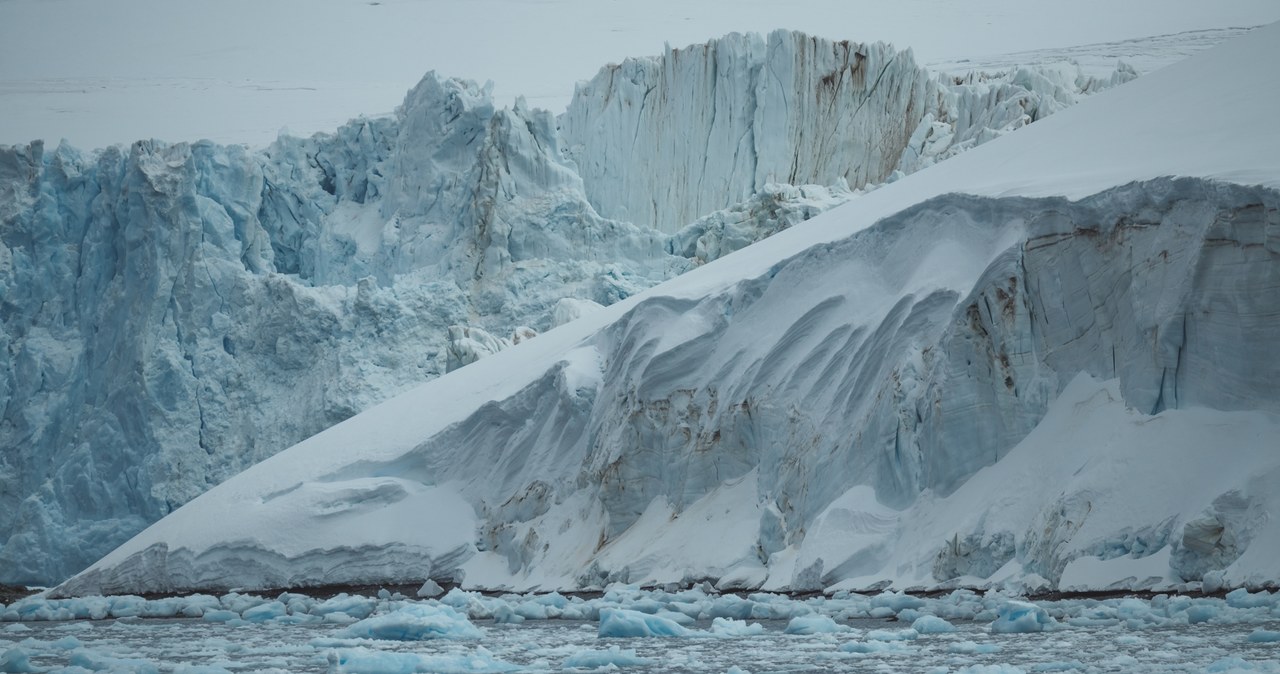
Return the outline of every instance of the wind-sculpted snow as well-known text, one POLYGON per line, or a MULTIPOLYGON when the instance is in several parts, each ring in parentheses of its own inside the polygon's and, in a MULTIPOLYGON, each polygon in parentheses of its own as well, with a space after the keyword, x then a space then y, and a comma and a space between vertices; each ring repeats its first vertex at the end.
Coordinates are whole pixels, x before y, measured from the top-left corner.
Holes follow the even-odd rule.
POLYGON ((260 153, 233 146, 145 141, 92 154, 37 143, 0 149, 0 339, 11 356, 0 363, 0 580, 47 583, 63 578, 228 476, 397 392, 560 324, 586 307, 611 304, 854 197, 845 184, 886 181, 893 169, 913 170, 1071 102, 1094 79, 1008 73, 990 82, 940 83, 891 50, 775 32, 768 40, 740 36, 604 70, 597 82, 615 72, 667 73, 650 87, 665 107, 643 110, 647 148, 665 147, 667 165, 643 156, 609 166, 631 184, 626 199, 667 199, 684 220, 602 217, 591 204, 614 204, 621 192, 599 170, 639 128, 623 128, 612 104, 627 92, 588 86, 560 123, 545 110, 495 108, 487 88, 430 74, 408 94, 395 117, 355 120, 331 133, 302 139, 285 136, 260 153), (720 140, 706 147, 672 140, 696 118, 720 140), (662 193, 658 184, 702 185, 684 196, 662 193), (759 87, 772 107, 744 104, 759 87), (827 187, 770 184, 768 180, 819 181, 827 187), (777 103, 783 99, 807 101, 778 116, 777 103), (784 80, 760 78, 763 63, 784 80), (738 157, 735 133, 750 131, 738 157), (705 162, 694 174, 671 169, 705 162))
MULTIPOLYGON (((267 575, 199 561, 234 543, 246 520, 294 531, 296 550, 368 545, 364 527, 400 528, 403 517, 375 504, 308 525, 311 509, 263 506, 254 493, 358 483, 374 475, 395 475, 426 495, 459 492, 479 521, 451 527, 445 514, 434 525, 474 544, 469 559, 428 556, 430 573, 483 585, 596 586, 612 581, 662 583, 706 576, 747 586, 804 589, 887 578, 914 583, 1006 577, 1053 587, 1076 558, 1142 558, 1169 549, 1201 559, 1202 508, 1229 492, 1267 512, 1280 470, 1269 441, 1280 428, 1279 362, 1267 356, 1267 336, 1280 328, 1279 192, 1190 179, 1163 179, 1116 188, 1083 200, 939 196, 842 240, 817 246, 773 265, 766 273, 697 299, 657 295, 634 303, 572 349, 549 358, 519 347, 477 363, 502 368, 523 356, 522 372, 542 373, 490 388, 483 368, 468 381, 489 401, 468 410, 466 400, 431 402, 456 386, 454 376, 335 428, 206 494, 61 587, 59 593, 126 592, 181 585, 175 565, 210 588, 251 587, 267 575), (402 404, 440 410, 433 432, 405 427, 352 459, 333 453, 349 438, 367 434, 402 404), (1214 434, 1231 443, 1236 469, 1183 487, 1177 496, 1158 495, 1200 473, 1182 471, 1214 458, 1186 450, 1214 434), (953 537, 983 544, 1009 536, 1013 554, 985 566, 935 562, 949 555, 981 559, 976 550, 947 545, 953 537), (994 498, 981 469, 1030 470, 994 498), (1077 440, 1095 443, 1072 453, 1049 427, 1070 435, 1065 415, 1084 415, 1077 440), (1126 438, 1116 448, 1092 436, 1126 438), (713 521, 720 538, 698 533, 713 521), (1238 346, 1229 356, 1217 346, 1226 340, 1238 346), (1122 478, 1131 492, 1104 482, 1122 478)), ((1257 540, 1275 541, 1277 530, 1262 520, 1245 520, 1229 532, 1238 554, 1210 559, 1236 583, 1265 578, 1265 562, 1235 565, 1257 540)), ((311 583, 391 581, 338 565, 310 578, 311 583)), ((1166 557, 1159 578, 1197 581, 1204 571, 1166 557)), ((277 542, 257 543, 294 576, 299 568, 277 542)))
MULTIPOLYGON (((423 576, 488 588, 572 588, 618 581, 655 585, 705 579, 722 589, 872 589, 963 585, 1004 589, 1254 587, 1276 583, 1280 465, 1273 442, 1280 434, 1280 365, 1271 348, 1280 320, 1280 136, 1265 134, 1278 91, 1238 84, 1262 80, 1280 42, 1272 26, 1112 91, 1014 134, 884 187, 668 282, 490 356, 383 403, 247 470, 193 500, 55 590, 63 595, 189 587, 252 587, 285 576, 297 585, 405 581, 399 551, 418 545, 423 576), (263 563, 246 576, 219 557, 248 545, 263 563), (363 568, 309 566, 338 550, 360 551, 363 568), (383 561, 391 578, 368 571, 383 561)), ((873 598, 872 617, 901 613, 922 600, 892 593, 873 598)), ((752 603, 726 596, 713 617, 751 619, 752 603)))

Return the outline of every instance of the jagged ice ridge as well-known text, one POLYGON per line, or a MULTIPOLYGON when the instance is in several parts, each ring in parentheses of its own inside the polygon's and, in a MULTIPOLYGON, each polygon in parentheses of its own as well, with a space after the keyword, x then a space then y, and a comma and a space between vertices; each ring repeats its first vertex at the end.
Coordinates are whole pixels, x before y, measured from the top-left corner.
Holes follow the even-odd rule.
POLYGON ((62 595, 449 579, 485 589, 544 589, 713 579, 721 589, 852 589, 963 585, 1020 589, 1272 585, 1280 532, 1275 523, 1280 467, 1274 448, 1280 421, 1272 338, 1280 328, 1280 137, 1265 133, 1278 91, 1259 86, 1280 43, 1277 24, 1097 97, 1021 132, 895 182, 760 242, 393 398, 237 475, 160 521, 54 591, 62 595))
POLYGON ((0 149, 0 336, 10 357, 0 369, 0 516, 2 581, 47 583, 65 577, 226 477, 391 395, 601 305, 608 305, 831 207, 871 187, 988 140, 1134 75, 1123 66, 1108 80, 1089 79, 1068 68, 1024 69, 956 81, 915 66, 909 52, 779 32, 766 37, 740 35, 607 68, 583 87, 561 119, 522 105, 496 110, 485 87, 428 74, 393 118, 365 119, 308 139, 284 137, 260 153, 233 146, 144 141, 91 154, 37 143, 0 149), (620 163, 623 144, 680 151, 620 163), (690 128, 709 141, 700 147, 683 142, 690 128), (661 209, 641 209, 647 194, 660 196, 661 209))

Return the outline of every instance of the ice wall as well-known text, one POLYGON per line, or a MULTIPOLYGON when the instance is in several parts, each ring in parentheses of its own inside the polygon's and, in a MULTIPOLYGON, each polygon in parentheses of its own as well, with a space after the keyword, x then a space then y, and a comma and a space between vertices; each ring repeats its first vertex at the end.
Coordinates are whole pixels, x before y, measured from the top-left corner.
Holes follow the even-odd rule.
POLYGON ((979 583, 996 573, 1056 585, 1068 564, 1084 557, 1143 557, 1163 548, 1178 551, 1164 572, 1195 581, 1210 569, 1237 584, 1267 572, 1265 549, 1248 565, 1231 571, 1254 538, 1276 533, 1251 513, 1267 508, 1268 488, 1278 474, 1268 429, 1280 428, 1279 364, 1268 341, 1280 328, 1280 193, 1188 177, 1131 183, 1082 200, 938 195, 855 233, 778 261, 764 273, 701 295, 677 285, 633 304, 590 332, 545 352, 526 349, 470 380, 484 395, 465 397, 455 391, 460 373, 380 407, 241 474, 147 531, 59 589, 64 594, 355 582, 393 582, 461 576, 478 587, 591 587, 612 581, 662 583, 711 577, 725 587, 821 588, 848 581, 894 578, 934 585, 962 577, 979 583), (1183 423, 1163 411, 1201 415, 1195 433, 1234 420, 1247 430, 1233 435, 1257 462, 1198 477, 1208 447, 1171 449, 1168 434, 1131 437, 1118 464, 1063 435, 1094 443, 1127 429, 1183 423), (1050 453, 963 491, 975 475, 1030 438, 1062 391, 1082 377, 1117 382, 1114 388, 1068 395, 1067 412, 1097 406, 1092 397, 1116 395, 1106 414, 1077 429, 1055 421, 1050 453), (474 516, 434 537, 437 547, 414 547, 421 526, 402 526, 383 544, 361 527, 397 521, 394 508, 420 492, 467 503, 474 516), (430 432, 372 444, 350 457, 351 446, 400 411, 438 407, 452 415, 430 432), (322 515, 290 504, 334 493, 348 494, 322 515), (285 523, 295 532, 292 558, 270 534, 285 523), (343 558, 355 550, 359 567, 320 564, 327 550, 343 558), (1073 481, 1085 469, 1132 487, 1073 481), (249 537, 225 521, 253 514, 249 537), (1253 410, 1262 417, 1227 417, 1231 410, 1253 410), (1040 469, 1066 473, 1045 484, 1040 469), (1145 480, 1148 462, 1165 479, 1145 480), (1184 486, 1170 499, 1169 480, 1184 486))
POLYGON ((428 73, 392 117, 354 120, 333 132, 305 139, 283 137, 261 153, 233 146, 145 141, 92 154, 41 144, 0 148, 0 338, 10 355, 0 373, 0 581, 49 583, 74 572, 144 527, 232 474, 399 391, 558 324, 555 308, 565 297, 608 305, 854 197, 846 183, 877 182, 987 140, 1104 86, 1069 69, 1020 71, 959 82, 935 79, 886 46, 837 43, 779 31, 768 38, 737 36, 603 69, 560 120, 522 104, 498 110, 484 87, 428 73))
MULTIPOLYGON (((983 467, 994 464, 1036 427, 1059 392, 1080 373, 1118 381, 1124 404, 1150 415, 1180 407, 1280 412, 1280 396, 1270 382, 1280 374, 1280 362, 1267 354, 1268 335, 1279 329, 1276 193, 1187 179, 1129 185, 1083 200, 939 197, 837 244, 818 247, 720 295, 695 300, 651 299, 593 339, 605 366, 589 413, 562 426, 575 429, 574 457, 584 466, 571 484, 590 490, 605 513, 602 541, 617 541, 656 503, 670 503, 674 517, 736 478, 754 482, 760 499, 756 545, 761 565, 788 546, 836 547, 844 556, 827 555, 821 586, 864 575, 894 576, 892 564, 858 545, 807 539, 831 504, 853 487, 868 484, 881 508, 908 509, 925 493, 945 498, 983 467)), ((1048 519, 1007 534, 1008 562, 1017 548, 1022 568, 1056 583, 1067 560, 1134 536, 1133 522, 1113 513, 1095 513, 1105 524, 1095 540, 1073 538, 1087 513, 1047 516, 1098 494, 1057 494, 1058 484, 1046 484, 1035 505, 1048 519)), ((537 569, 539 553, 522 542, 555 539, 535 518, 513 517, 492 501, 495 535, 497 552, 537 569)), ((667 566, 640 567, 626 558, 594 561, 579 582, 680 581, 667 566)), ((450 442, 470 436, 492 413, 485 409, 446 435, 450 442)), ((965 519, 977 523, 1000 509, 999 500, 990 494, 965 519)), ((486 438, 485 447, 520 448, 526 439, 519 434, 486 438)), ((1163 534, 1143 541, 1151 551, 1173 543, 1176 530, 1170 523, 1163 534)), ((1144 526, 1189 520, 1194 513, 1167 512, 1144 526)), ((523 494, 520 484, 503 484, 495 494, 523 494)), ((516 398, 501 405, 529 413, 527 404, 516 398)), ((803 585, 799 576, 772 582, 793 587, 803 585)), ((1147 458, 1158 462, 1161 447, 1151 446, 1147 458)), ((939 583, 955 576, 944 573, 926 580, 939 583)), ((893 565, 918 562, 894 556, 893 565)))
POLYGON ((646 224, 669 233, 709 213, 746 200, 770 183, 830 185, 839 182, 854 190, 885 181, 897 171, 911 172, 1074 103, 1080 96, 1133 78, 1137 74, 1123 66, 1107 80, 1085 77, 1075 66, 1065 65, 954 79, 935 75, 916 64, 910 50, 899 51, 883 43, 834 42, 789 31, 775 31, 767 37, 736 34, 683 49, 668 49, 659 57, 629 59, 601 70, 591 81, 581 84, 560 122, 568 153, 577 164, 593 207, 606 217, 646 224))
POLYGON ((73 572, 151 522, 241 469, 408 386, 446 371, 449 326, 466 324, 508 335, 523 323, 550 328, 554 303, 566 296, 611 302, 687 268, 688 262, 668 255, 660 235, 597 217, 584 199, 577 176, 559 160, 550 114, 518 108, 495 111, 485 92, 473 85, 430 75, 411 93, 395 119, 362 120, 312 139, 283 138, 259 156, 233 146, 141 142, 88 157, 66 146, 49 151, 40 143, 0 150, 2 338, 10 356, 0 368, 1 523, 8 537, 0 551, 6 581, 45 582, 73 572))

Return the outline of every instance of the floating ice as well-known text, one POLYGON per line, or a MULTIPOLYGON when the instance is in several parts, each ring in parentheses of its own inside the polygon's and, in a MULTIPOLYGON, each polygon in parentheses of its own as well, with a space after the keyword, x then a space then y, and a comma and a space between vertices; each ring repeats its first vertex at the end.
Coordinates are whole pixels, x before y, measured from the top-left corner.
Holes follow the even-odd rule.
POLYGON ((1275 604, 1277 600, 1277 596, 1267 591, 1252 593, 1248 590, 1244 588, 1238 588, 1226 594, 1225 599, 1227 605, 1233 608, 1252 608, 1269 607, 1275 604))
POLYGON ((916 609, 925 605, 925 600, 904 593, 894 592, 884 592, 872 597, 870 604, 872 608, 884 608, 895 614, 906 609, 916 609))
POLYGON ((1267 643, 1280 642, 1280 631, 1274 631, 1262 629, 1258 629, 1250 633, 1246 640, 1251 643, 1267 643))
POLYGON ((948 633, 956 631, 956 627, 952 624, 944 619, 934 616, 926 615, 918 618, 913 622, 911 628, 921 634, 927 634, 948 633))
POLYGON ((813 634, 846 632, 852 629, 848 626, 837 623, 830 617, 818 614, 812 614, 803 616, 798 616, 790 620, 784 631, 786 634, 807 635, 813 634))
POLYGON ((672 620, 627 609, 606 608, 601 610, 598 636, 602 638, 611 637, 615 638, 688 636, 691 631, 672 620))
POLYGON ((915 630, 910 628, 901 630, 870 630, 864 635, 867 640, 886 642, 905 641, 911 641, 919 638, 919 633, 915 630))
POLYGON ((594 669, 611 666, 621 667, 630 666, 646 666, 655 664, 655 660, 639 657, 634 649, 621 650, 620 646, 615 645, 604 651, 592 650, 580 651, 568 657, 562 664, 562 668, 594 669))
POLYGON ((15 646, 4 651, 0 656, 0 671, 8 673, 22 673, 45 672, 46 668, 38 667, 30 662, 33 652, 20 646, 15 646))
POLYGON ((902 642, 894 642, 877 640, 859 641, 844 643, 838 649, 843 652, 866 654, 884 653, 893 654, 902 654, 916 652, 913 648, 902 642))
POLYGON ((503 602, 492 609, 492 615, 494 622, 500 624, 519 624, 526 620, 525 616, 518 614, 507 602, 503 602))
POLYGON ((415 595, 421 598, 433 598, 439 596, 445 592, 442 587, 432 579, 427 579, 417 591, 415 595))
POLYGON ((249 608, 244 610, 241 615, 243 619, 249 622, 264 622, 285 616, 287 614, 287 610, 284 604, 278 601, 274 601, 249 608))
POLYGON ((341 593, 335 596, 325 600, 317 602, 308 609, 309 613, 316 615, 328 615, 334 613, 338 613, 358 619, 368 618, 377 609, 377 600, 369 597, 345 593, 341 593))
POLYGON ((1011 600, 1003 603, 998 610, 998 617, 991 623, 990 628, 993 633, 1025 633, 1047 631, 1055 628, 1057 621, 1042 608, 1032 603, 1020 601, 1011 600))
POLYGON ((463 655, 439 655, 431 656, 412 653, 402 653, 379 651, 361 647, 331 651, 327 657, 331 670, 351 674, 409 674, 417 672, 429 672, 435 674, 487 674, 516 671, 521 667, 497 659, 483 647, 463 655))
POLYGON ((342 636, 405 641, 443 638, 448 639, 477 639, 483 637, 483 632, 472 624, 467 618, 450 607, 442 605, 407 604, 391 612, 373 616, 352 624, 340 631, 342 636))
POLYGON ((727 618, 718 617, 713 619, 710 631, 711 635, 723 638, 732 638, 748 636, 756 636, 765 632, 764 627, 758 623, 749 624, 745 621, 727 618))
POLYGON ((202 619, 207 622, 227 622, 233 620, 240 619, 241 615, 234 611, 222 609, 204 611, 202 619))
POLYGON ((989 643, 980 643, 969 640, 953 643, 948 646, 948 651, 953 653, 962 654, 989 654, 998 652, 1003 649, 999 644, 989 643))
POLYGON ((156 664, 145 659, 120 657, 82 648, 74 651, 70 654, 69 662, 73 666, 95 671, 130 672, 134 674, 159 674, 159 669, 156 664))

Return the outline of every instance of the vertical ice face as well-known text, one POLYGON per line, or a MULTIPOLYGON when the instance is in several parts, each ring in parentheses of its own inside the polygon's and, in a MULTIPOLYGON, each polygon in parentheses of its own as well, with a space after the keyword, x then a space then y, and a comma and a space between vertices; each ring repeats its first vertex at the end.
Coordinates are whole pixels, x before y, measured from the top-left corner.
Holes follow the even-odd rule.
POLYGON ((430 75, 408 95, 396 119, 360 120, 311 139, 284 138, 259 155, 237 147, 142 142, 87 157, 66 146, 50 152, 41 144, 0 149, 2 328, 0 338, 11 355, 0 369, 4 543, 0 555, 7 581, 45 582, 73 572, 146 525, 234 473, 404 388, 446 371, 449 326, 467 325, 508 335, 524 323, 550 328, 554 305, 566 296, 611 302, 688 267, 656 234, 600 218, 585 201, 577 175, 560 159, 551 115, 522 107, 495 111, 484 89, 430 75))
POLYGON ((905 578, 931 584, 963 575, 989 577, 1012 561, 1011 574, 1053 585, 1078 557, 1142 556, 1182 540, 1171 569, 1196 576, 1246 557, 1254 539, 1276 534, 1256 516, 1280 474, 1270 443, 1280 409, 1279 366, 1266 338, 1279 324, 1277 191, 1194 178, 1161 179, 1119 186, 1084 199, 983 197, 943 192, 833 241, 818 243, 746 275, 706 287, 706 273, 554 334, 516 353, 504 353, 396 399, 244 472, 154 527, 57 591, 65 594, 277 585, 281 583, 408 582, 424 572, 451 578, 459 567, 478 586, 584 587, 612 581, 662 583, 709 577, 747 587, 825 587, 853 579, 905 578), (470 516, 440 528, 439 541, 421 541, 421 527, 371 497, 350 496, 339 519, 288 506, 307 495, 356 494, 387 481, 448 500, 470 516), (1247 426, 1233 436, 1253 464, 1202 476, 1187 467, 1217 461, 1216 449, 1200 443, 1225 431, 1233 417, 1247 426), (290 523, 296 535, 285 549, 260 528, 251 539, 218 518, 223 513, 256 513, 260 523, 290 523), (444 409, 444 418, 404 421, 384 440, 381 429, 406 411, 444 409), (1171 355, 1165 333, 1189 315, 1194 323, 1171 355), (1146 415, 1153 394, 1172 383, 1165 416, 1146 415), (322 563, 329 554, 363 560, 358 566, 322 563), (1189 430, 1199 438, 1189 446, 1170 439, 1189 430), (227 558, 256 560, 251 569, 225 563, 227 558), (1168 494, 1177 479, 1192 498, 1168 494), (1248 492, 1217 499, 1245 480, 1248 492), (1056 404, 1058 414, 1047 430, 1040 426, 1056 404), (1246 355, 1225 354, 1226 341, 1246 355))
POLYGON ((683 49, 669 49, 659 58, 631 59, 605 69, 578 90, 561 121, 561 131, 582 176, 593 205, 606 217, 642 223, 670 233, 703 215, 747 199, 767 183, 822 184, 845 181, 853 188, 884 181, 896 167, 909 138, 937 97, 937 85, 927 71, 914 64, 910 51, 897 52, 887 45, 834 42, 787 31, 775 31, 766 40, 757 35, 733 35, 683 49))
POLYGON ((601 70, 592 80, 580 85, 559 123, 568 154, 576 163, 592 205, 605 217, 647 225, 669 234, 707 214, 746 201, 771 183, 841 185, 855 190, 889 180, 898 171, 910 173, 1048 115, 1079 100, 1081 96, 1128 81, 1137 74, 1123 64, 1107 79, 1087 77, 1071 63, 954 78, 936 75, 917 65, 910 50, 897 51, 887 44, 834 41, 780 29, 767 36, 733 34, 701 45, 667 50, 659 57, 629 59, 601 70))
POLYGON ((777 32, 766 38, 739 35, 606 68, 581 91, 561 120, 523 104, 497 109, 485 87, 428 73, 392 117, 354 120, 333 132, 304 139, 283 137, 260 153, 233 146, 146 141, 87 155, 68 147, 0 146, 0 341, 9 355, 0 365, 0 580, 46 583, 70 574, 146 525, 238 471, 399 391, 502 346, 523 326, 542 331, 558 321, 553 311, 565 297, 607 305, 854 197, 849 189, 919 168, 1017 127, 1101 84, 1055 71, 938 82, 893 49, 777 32))

